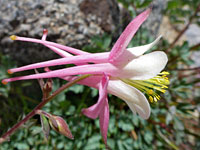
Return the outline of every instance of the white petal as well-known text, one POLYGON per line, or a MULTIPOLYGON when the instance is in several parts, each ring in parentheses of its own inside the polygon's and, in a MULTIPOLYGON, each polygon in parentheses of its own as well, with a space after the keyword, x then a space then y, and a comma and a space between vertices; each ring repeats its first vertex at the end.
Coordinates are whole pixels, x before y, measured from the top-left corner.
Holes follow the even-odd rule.
POLYGON ((137 112, 141 117, 145 119, 149 118, 150 114, 150 107, 149 103, 144 95, 140 91, 133 87, 119 80, 110 80, 108 86, 108 93, 112 94, 120 98, 126 102, 134 114, 137 112))
POLYGON ((160 40, 162 36, 160 35, 158 38, 151 43, 146 45, 135 47, 131 48, 127 48, 128 51, 132 54, 137 57, 142 55, 147 51, 152 48, 155 44, 157 44, 159 40, 160 40))
MULTIPOLYGON (((145 119, 149 118, 150 114, 150 107, 148 102, 145 96, 138 90, 133 87, 129 86, 131 85, 126 84, 120 80, 109 80, 108 86, 107 89, 109 94, 112 94, 116 96, 125 101, 130 108, 134 114, 138 113, 141 117, 145 119)), ((87 85, 88 86, 98 89, 98 82, 100 82, 101 78, 101 76, 92 76, 79 82, 79 84, 87 85)), ((66 79, 68 80, 67 77, 66 79)))
POLYGON ((130 78, 134 80, 143 80, 148 79, 154 77, 164 69, 166 65, 168 60, 167 56, 164 52, 160 51, 156 51, 148 54, 143 55, 135 59, 134 59, 118 72, 118 77, 125 78, 130 78))
POLYGON ((135 114, 135 110, 139 115, 140 117, 144 119, 148 119, 150 116, 150 112, 148 112, 138 105, 137 105, 133 103, 128 102, 130 101, 125 101, 134 114, 135 114))

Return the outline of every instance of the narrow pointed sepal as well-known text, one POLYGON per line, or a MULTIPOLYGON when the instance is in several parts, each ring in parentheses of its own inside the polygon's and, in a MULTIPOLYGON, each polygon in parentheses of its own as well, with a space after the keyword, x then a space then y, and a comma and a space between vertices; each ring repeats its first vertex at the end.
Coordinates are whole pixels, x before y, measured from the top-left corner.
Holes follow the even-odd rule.
POLYGON ((40 114, 40 116, 41 124, 45 139, 47 141, 49 136, 50 128, 49 123, 46 117, 44 116, 46 115, 40 114))
POLYGON ((82 110, 82 113, 88 117, 94 119, 98 117, 99 117, 100 127, 101 133, 105 144, 107 144, 107 134, 109 122, 109 107, 107 97, 107 88, 109 80, 109 78, 108 76, 104 74, 101 81, 99 88, 99 98, 97 103, 90 107, 82 110))
POLYGON ((99 119, 100 125, 101 134, 103 137, 104 142, 107 146, 107 135, 109 123, 109 109, 108 100, 106 97, 105 104, 99 115, 99 119))
POLYGON ((120 36, 115 44, 112 49, 109 56, 109 62, 113 64, 117 63, 118 62, 118 58, 120 58, 120 57, 126 49, 126 48, 133 37, 139 28, 142 24, 148 17, 151 11, 151 9, 147 9, 147 10, 138 15, 136 18, 131 21, 120 36))

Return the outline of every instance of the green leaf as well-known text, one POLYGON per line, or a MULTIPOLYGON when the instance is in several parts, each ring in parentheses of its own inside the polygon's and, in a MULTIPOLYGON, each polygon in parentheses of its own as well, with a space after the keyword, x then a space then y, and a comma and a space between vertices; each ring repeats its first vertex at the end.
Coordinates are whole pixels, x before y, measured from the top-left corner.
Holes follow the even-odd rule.
POLYGON ((42 128, 44 135, 45 139, 48 140, 50 129, 49 123, 46 117, 44 116, 46 115, 40 114, 40 117, 42 128))
POLYGON ((163 135, 159 129, 157 129, 157 132, 162 139, 170 146, 174 149, 177 150, 179 150, 179 148, 173 143, 164 135, 163 135))
POLYGON ((170 1, 169 1, 167 5, 168 5, 168 9, 172 9, 177 8, 180 4, 179 0, 172 0, 170 1))
POLYGON ((90 150, 99 149, 101 136, 97 134, 95 135, 94 135, 91 137, 89 139, 85 147, 84 146, 84 150, 90 150))
POLYGON ((149 144, 152 142, 153 138, 153 133, 149 131, 145 131, 144 136, 144 140, 149 144))

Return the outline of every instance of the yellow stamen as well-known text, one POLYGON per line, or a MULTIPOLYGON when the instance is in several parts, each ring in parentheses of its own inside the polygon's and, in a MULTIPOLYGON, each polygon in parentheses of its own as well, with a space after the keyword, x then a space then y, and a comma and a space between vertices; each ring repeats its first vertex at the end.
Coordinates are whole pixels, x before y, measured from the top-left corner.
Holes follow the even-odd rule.
POLYGON ((149 99, 152 104, 154 100, 152 96, 149 96, 149 99))
POLYGON ((158 102, 156 101, 160 100, 160 96, 153 90, 161 91, 160 92, 164 93, 167 91, 164 89, 168 88, 168 86, 170 83, 168 77, 167 79, 167 75, 169 75, 169 73, 165 71, 160 73, 155 77, 147 80, 134 80, 126 79, 122 79, 122 81, 136 88, 147 95, 148 97, 150 102, 155 102, 153 101, 158 102))
POLYGON ((160 73, 158 74, 160 75, 169 75, 169 72, 165 71, 164 71, 160 73))
POLYGON ((155 92, 152 90, 148 90, 148 94, 151 95, 155 92))

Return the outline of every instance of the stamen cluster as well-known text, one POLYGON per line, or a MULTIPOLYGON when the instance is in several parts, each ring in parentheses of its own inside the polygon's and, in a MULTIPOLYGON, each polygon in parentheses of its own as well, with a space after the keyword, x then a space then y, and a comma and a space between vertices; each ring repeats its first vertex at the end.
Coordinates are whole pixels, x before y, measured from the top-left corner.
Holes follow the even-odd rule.
POLYGON ((156 101, 160 100, 160 96, 156 93, 156 91, 160 91, 160 92, 164 93, 167 91, 164 89, 167 89, 170 82, 167 76, 168 74, 169 76, 169 72, 163 71, 153 78, 145 80, 138 80, 124 79, 120 79, 124 82, 136 88, 147 95, 149 99, 150 102, 158 102, 156 101))

